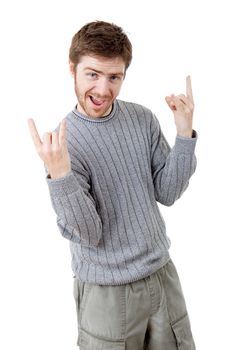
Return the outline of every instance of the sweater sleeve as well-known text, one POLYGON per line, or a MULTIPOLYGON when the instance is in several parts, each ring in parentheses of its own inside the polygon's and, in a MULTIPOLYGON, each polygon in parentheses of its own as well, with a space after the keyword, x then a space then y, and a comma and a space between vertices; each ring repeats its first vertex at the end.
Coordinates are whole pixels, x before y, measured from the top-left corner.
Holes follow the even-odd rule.
POLYGON ((188 187, 189 181, 196 168, 196 158, 194 152, 197 139, 197 134, 194 130, 193 133, 192 138, 177 136, 176 138, 174 147, 171 149, 162 132, 157 118, 153 116, 151 127, 151 154, 152 174, 156 200, 162 204, 170 207, 182 194, 186 189, 188 187))
POLYGON ((90 193, 90 186, 84 169, 81 169, 78 173, 77 170, 73 170, 65 177, 57 179, 51 179, 47 176, 47 182, 53 207, 57 215, 57 223, 62 235, 66 238, 73 242, 78 243, 84 246, 97 246, 102 236, 102 223, 100 217, 97 212, 95 202, 90 193))

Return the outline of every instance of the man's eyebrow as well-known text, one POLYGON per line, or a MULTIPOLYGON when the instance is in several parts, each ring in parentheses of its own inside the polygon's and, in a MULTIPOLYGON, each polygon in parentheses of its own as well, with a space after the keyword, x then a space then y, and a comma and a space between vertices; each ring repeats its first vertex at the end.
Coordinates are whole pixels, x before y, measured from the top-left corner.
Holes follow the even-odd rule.
MULTIPOLYGON (((90 70, 100 74, 105 74, 103 72, 95 69, 91 67, 85 67, 84 70, 90 70)), ((109 76, 116 75, 124 76, 124 73, 120 72, 113 72, 115 73, 110 73, 108 74, 109 76)))

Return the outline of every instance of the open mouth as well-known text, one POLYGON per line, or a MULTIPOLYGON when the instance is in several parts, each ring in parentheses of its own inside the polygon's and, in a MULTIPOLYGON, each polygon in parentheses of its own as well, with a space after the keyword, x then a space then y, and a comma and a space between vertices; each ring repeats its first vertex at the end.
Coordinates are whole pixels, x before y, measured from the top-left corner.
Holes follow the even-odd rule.
POLYGON ((103 105, 105 101, 94 98, 96 97, 90 96, 89 96, 91 101, 94 105, 99 107, 103 105))

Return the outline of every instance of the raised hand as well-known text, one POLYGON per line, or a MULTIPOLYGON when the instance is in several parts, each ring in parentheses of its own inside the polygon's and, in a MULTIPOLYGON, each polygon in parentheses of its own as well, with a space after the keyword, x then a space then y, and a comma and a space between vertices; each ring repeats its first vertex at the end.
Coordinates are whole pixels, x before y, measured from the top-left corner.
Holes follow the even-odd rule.
POLYGON ((194 113, 194 104, 192 91, 191 80, 190 76, 186 76, 186 95, 182 94, 176 96, 172 94, 172 95, 166 97, 165 99, 168 105, 173 112, 178 135, 181 136, 188 137, 192 137, 193 111, 194 113))
POLYGON ((43 142, 38 133, 35 123, 33 119, 29 119, 28 123, 32 139, 36 148, 38 154, 43 161, 47 168, 51 178, 59 178, 67 175, 71 170, 71 164, 66 142, 66 123, 64 118, 60 125, 59 132, 52 132, 43 134, 43 142))

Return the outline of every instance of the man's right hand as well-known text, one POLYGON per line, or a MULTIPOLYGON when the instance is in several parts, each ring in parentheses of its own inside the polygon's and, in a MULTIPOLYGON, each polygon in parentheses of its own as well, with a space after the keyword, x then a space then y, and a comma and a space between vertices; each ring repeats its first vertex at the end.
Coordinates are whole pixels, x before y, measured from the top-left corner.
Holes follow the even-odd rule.
POLYGON ((48 170, 49 174, 52 179, 60 178, 66 176, 71 170, 71 164, 66 141, 66 123, 64 118, 60 125, 59 132, 44 133, 43 137, 43 141, 41 140, 36 127, 35 123, 33 119, 29 119, 28 123, 31 135, 32 138, 37 151, 40 157, 43 161, 48 170))

